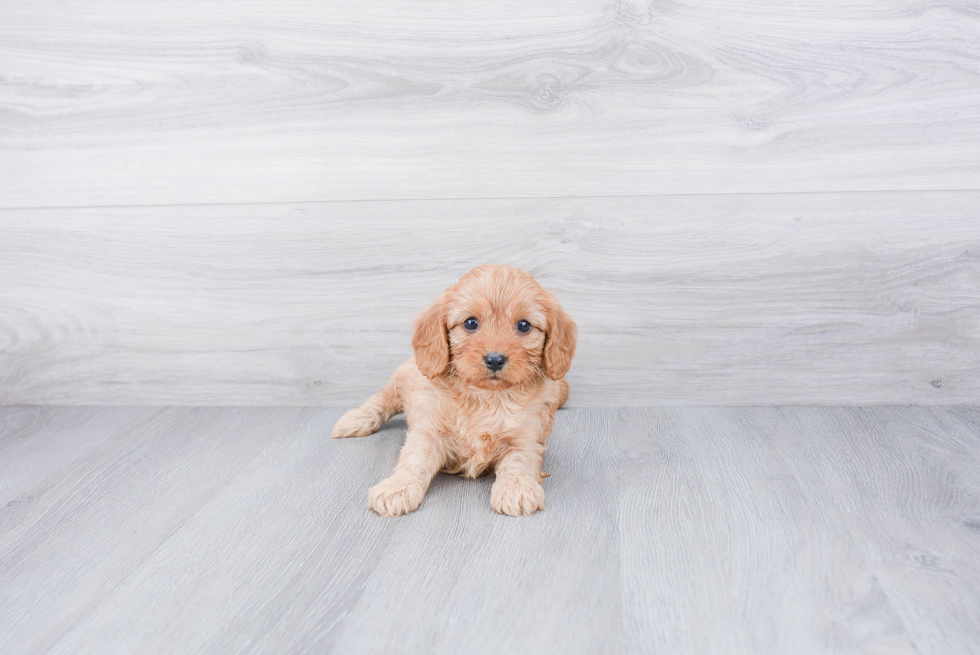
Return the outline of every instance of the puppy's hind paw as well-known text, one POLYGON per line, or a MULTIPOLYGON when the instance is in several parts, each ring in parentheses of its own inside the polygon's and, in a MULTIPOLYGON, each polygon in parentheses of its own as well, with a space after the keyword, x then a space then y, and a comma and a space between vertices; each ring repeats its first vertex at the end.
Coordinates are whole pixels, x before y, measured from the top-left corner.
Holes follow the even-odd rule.
POLYGON ((542 485, 532 479, 509 477, 504 479, 498 478, 491 487, 491 506, 496 512, 513 516, 529 516, 536 511, 545 509, 545 494, 542 485))
POLYGON ((380 427, 380 418, 375 410, 358 407, 347 412, 335 424, 331 433, 332 438, 360 437, 370 435, 380 427))
POLYGON ((415 480, 402 480, 391 476, 369 490, 369 508, 382 516, 392 517, 413 512, 420 504, 424 496, 425 490, 424 486, 415 480))

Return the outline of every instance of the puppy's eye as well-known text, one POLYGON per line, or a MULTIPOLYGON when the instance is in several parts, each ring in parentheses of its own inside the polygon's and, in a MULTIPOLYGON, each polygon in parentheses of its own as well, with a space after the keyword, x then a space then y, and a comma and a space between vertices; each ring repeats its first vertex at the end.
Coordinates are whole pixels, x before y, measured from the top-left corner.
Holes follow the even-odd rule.
POLYGON ((476 331, 479 327, 479 323, 475 317, 471 317, 466 319, 463 323, 464 328, 469 331, 476 331))
POLYGON ((516 326, 518 331, 523 333, 527 333, 531 328, 531 324, 527 320, 521 319, 516 326))

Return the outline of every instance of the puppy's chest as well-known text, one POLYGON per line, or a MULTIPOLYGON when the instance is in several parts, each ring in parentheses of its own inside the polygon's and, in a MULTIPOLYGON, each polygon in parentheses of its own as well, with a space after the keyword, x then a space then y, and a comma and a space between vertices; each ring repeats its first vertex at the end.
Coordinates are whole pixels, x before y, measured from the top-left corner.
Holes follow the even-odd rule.
POLYGON ((453 432, 457 439, 464 442, 485 442, 493 440, 500 436, 514 432, 518 427, 518 421, 512 416, 490 417, 481 417, 477 420, 471 417, 461 416, 457 420, 453 432))
POLYGON ((478 475, 495 462, 512 447, 522 434, 527 433, 527 409, 515 403, 497 402, 495 403, 474 403, 470 405, 462 404, 455 416, 455 422, 447 430, 457 465, 454 471, 473 476, 478 475))

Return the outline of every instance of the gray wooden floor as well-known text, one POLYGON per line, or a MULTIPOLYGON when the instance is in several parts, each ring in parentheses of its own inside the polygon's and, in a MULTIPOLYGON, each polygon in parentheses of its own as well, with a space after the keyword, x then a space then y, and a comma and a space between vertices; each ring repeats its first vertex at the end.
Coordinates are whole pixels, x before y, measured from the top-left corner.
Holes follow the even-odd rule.
POLYGON ((405 428, 400 418, 368 439, 332 441, 325 436, 340 410, 283 408, 0 408, 0 653, 220 652, 396 652, 931 653, 980 653, 980 408, 724 408, 574 409, 561 411, 546 459, 548 510, 524 521, 496 515, 488 505, 490 478, 473 481, 439 476, 418 513, 385 520, 366 510, 366 492, 393 464, 405 428))

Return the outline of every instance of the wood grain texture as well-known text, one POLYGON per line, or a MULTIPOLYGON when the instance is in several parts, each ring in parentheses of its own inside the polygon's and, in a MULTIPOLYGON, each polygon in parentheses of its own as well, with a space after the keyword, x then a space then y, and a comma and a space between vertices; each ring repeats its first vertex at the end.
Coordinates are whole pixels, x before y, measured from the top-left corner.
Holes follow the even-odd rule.
POLYGON ((976 424, 977 410, 794 408, 619 410, 618 429, 621 447, 619 520, 622 570, 634 572, 624 580, 625 631, 632 652, 969 653, 980 647, 978 590, 980 546, 975 525, 979 509, 980 433, 956 422, 960 413, 976 424), (814 567, 820 570, 818 586, 811 583, 814 567))
POLYGON ((385 520, 366 510, 366 490, 385 475, 397 456, 406 425, 399 418, 371 438, 333 441, 325 436, 340 410, 306 408, 0 408, 1 469, 19 474, 0 510, 0 623, 0 651, 22 653, 189 652, 360 652, 437 653, 468 652, 879 653, 959 654, 980 650, 980 408, 801 408, 563 409, 546 455, 548 509, 526 520, 500 516, 489 509, 489 478, 470 480, 440 475, 416 514, 385 520), (78 441, 71 457, 48 448, 45 462, 24 445, 78 441))
POLYGON ((1 211, 0 227, 0 404, 353 405, 379 389, 409 353, 411 321, 441 290, 474 265, 496 260, 522 266, 555 291, 580 327, 580 347, 570 377, 573 405, 730 404, 957 404, 980 400, 980 192, 936 192, 553 199, 327 203, 271 205, 1 211))
POLYGON ((840 410, 827 421, 812 420, 813 427, 851 435, 840 448, 840 456, 861 464, 861 468, 847 470, 844 475, 828 470, 826 478, 838 498, 845 499, 853 531, 867 557, 877 564, 881 584, 921 652, 973 652, 980 644, 980 590, 963 581, 980 574, 980 438, 980 412, 968 409, 950 412, 920 411, 916 408, 888 408, 874 414, 851 409, 840 410), (941 630, 936 629, 938 619, 950 622, 941 630))
MULTIPOLYGON (((146 414, 146 410, 113 411, 104 415, 86 410, 40 413, 33 409, 24 407, 5 410, 0 416, 0 505, 12 501, 3 517, 7 520, 18 512, 12 508, 23 503, 11 499, 19 494, 25 482, 33 482, 51 467, 67 464, 78 459, 120 429, 128 433, 131 428, 131 421, 146 414)), ((5 524, 0 523, 0 535, 5 531, 5 524)), ((36 502, 35 497, 28 502, 36 502)))
POLYGON ((706 1, 554 0, 545 5, 517 1, 368 3, 296 1, 138 2, 38 0, 0 5, 0 207, 133 205, 362 199, 556 196, 980 188, 980 9, 970 0, 897 3, 880 0, 826 0, 791 3, 706 1))

